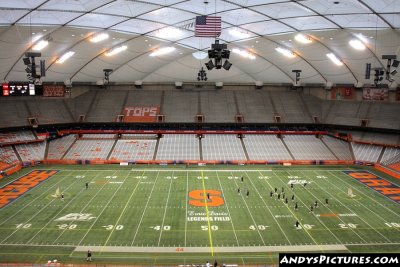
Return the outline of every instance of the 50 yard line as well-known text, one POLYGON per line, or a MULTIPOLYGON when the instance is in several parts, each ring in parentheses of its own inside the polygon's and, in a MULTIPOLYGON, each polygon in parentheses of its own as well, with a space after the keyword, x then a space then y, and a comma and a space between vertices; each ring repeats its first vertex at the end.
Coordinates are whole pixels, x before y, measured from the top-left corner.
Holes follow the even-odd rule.
POLYGON ((204 202, 205 204, 206 214, 208 226, 208 231, 210 246, 211 256, 214 256, 213 245, 212 240, 211 227, 209 218, 209 214, 207 202, 207 196, 206 192, 204 178, 204 174, 202 170, 201 173, 203 189, 204 202))

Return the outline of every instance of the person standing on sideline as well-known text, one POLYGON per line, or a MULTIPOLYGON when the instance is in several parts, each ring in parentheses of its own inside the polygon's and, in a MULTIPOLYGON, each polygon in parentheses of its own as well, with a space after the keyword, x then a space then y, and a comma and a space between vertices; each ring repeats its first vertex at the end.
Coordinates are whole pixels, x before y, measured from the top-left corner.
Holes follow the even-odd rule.
POLYGON ((206 262, 206 267, 211 267, 211 263, 210 265, 209 261, 206 262))
POLYGON ((217 260, 215 260, 214 263, 214 267, 217 267, 218 265, 217 260))
POLYGON ((89 249, 87 252, 87 261, 92 261, 92 253, 89 249))

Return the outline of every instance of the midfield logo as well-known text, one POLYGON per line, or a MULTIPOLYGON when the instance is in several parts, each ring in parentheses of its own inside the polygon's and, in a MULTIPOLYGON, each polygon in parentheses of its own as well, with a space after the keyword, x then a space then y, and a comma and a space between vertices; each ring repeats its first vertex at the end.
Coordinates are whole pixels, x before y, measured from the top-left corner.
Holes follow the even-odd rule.
POLYGON ((71 213, 69 214, 68 214, 55 220, 56 221, 89 221, 92 219, 97 218, 94 216, 90 216, 93 214, 87 213, 71 213))

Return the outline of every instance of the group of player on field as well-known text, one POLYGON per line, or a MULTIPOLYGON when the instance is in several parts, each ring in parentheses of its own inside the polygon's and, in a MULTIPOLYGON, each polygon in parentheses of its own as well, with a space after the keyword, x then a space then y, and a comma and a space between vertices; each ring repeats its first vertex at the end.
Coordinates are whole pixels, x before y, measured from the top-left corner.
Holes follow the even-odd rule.
MULTIPOLYGON (((284 200, 285 204, 288 204, 288 198, 285 194, 284 187, 282 187, 280 192, 278 192, 278 188, 275 187, 273 191, 270 191, 269 196, 270 194, 270 198, 273 198, 273 196, 276 196, 276 199, 279 200, 281 199, 284 200)), ((298 204, 296 200, 295 202, 295 196, 293 193, 290 198, 293 203, 294 201, 294 210, 298 210, 298 204)), ((318 202, 316 199, 314 203, 310 205, 310 212, 314 212, 314 209, 318 208, 318 202)), ((329 199, 325 197, 325 204, 328 205, 329 203, 329 199)), ((249 191, 250 190, 246 189, 246 197, 249 197, 249 191)), ((293 191, 294 187, 294 184, 292 183, 291 182, 290 187, 293 191)), ((241 191, 240 186, 237 190, 237 192, 239 195, 241 191)), ((299 222, 297 220, 296 222, 296 228, 300 227, 299 226, 299 222)), ((307 185, 307 184, 306 182, 302 184, 305 189, 307 185)), ((244 177, 242 175, 241 180, 242 183, 244 181, 244 177)))

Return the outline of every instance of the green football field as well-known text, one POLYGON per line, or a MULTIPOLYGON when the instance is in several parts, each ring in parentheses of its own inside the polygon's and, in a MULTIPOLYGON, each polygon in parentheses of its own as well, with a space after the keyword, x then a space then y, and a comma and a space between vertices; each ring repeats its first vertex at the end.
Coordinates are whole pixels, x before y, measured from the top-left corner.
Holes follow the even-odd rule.
MULTIPOLYGON (((31 171, 42 170, 58 170, 55 174, 7 205, 0 209, 0 262, 20 262, 43 263, 55 259, 64 263, 86 263, 86 250, 91 249, 94 263, 161 265, 203 264, 207 261, 230 264, 277 264, 278 252, 299 251, 324 252, 400 252, 400 205, 368 187, 346 174, 345 170, 360 170, 358 166, 297 166, 288 167, 252 166, 209 166, 205 167, 163 166, 138 166, 41 166, 25 169, 0 181, 0 186, 4 187, 31 171), (64 195, 63 201, 57 192, 64 195), (300 227, 294 227, 297 220, 300 227), (349 188, 354 196, 349 196, 349 188), (314 212, 309 212, 312 204, 314 212)), ((372 169, 363 168, 395 183, 399 182, 372 169)))

